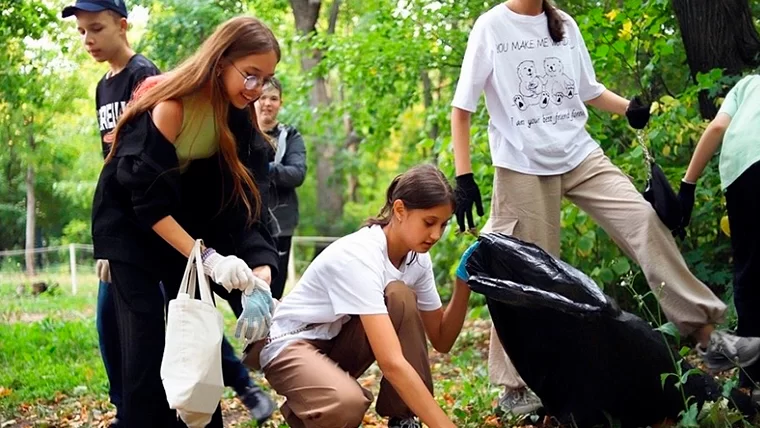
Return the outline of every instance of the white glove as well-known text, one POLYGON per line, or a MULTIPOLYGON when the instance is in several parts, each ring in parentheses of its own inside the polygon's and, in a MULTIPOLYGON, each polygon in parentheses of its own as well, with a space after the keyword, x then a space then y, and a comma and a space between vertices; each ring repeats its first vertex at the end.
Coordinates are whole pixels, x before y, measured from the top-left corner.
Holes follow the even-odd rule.
POLYGON ((96 263, 96 271, 98 279, 106 283, 111 283, 110 266, 108 260, 98 259, 96 263))
POLYGON ((212 249, 208 249, 204 252, 203 259, 203 264, 205 273, 210 276, 213 281, 221 285, 228 291, 235 289, 244 290, 254 286, 254 276, 250 267, 241 259, 235 256, 222 256, 212 249))

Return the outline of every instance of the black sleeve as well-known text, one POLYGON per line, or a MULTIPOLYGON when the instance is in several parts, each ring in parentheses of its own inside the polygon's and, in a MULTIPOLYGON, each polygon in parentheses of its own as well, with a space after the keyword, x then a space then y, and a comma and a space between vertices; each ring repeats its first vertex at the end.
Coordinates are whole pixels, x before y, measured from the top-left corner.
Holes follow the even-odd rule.
POLYGON ((145 155, 139 156, 131 155, 118 158, 116 178, 119 183, 131 192, 132 205, 139 222, 145 227, 149 229, 160 220, 178 211, 180 204, 180 193, 177 183, 178 177, 173 177, 179 173, 160 169, 155 163, 145 159, 145 155))
POLYGON ((292 189, 301 185, 304 181, 307 172, 305 144, 301 135, 295 128, 291 128, 288 133, 286 151, 284 156, 280 164, 274 164, 272 170, 272 179, 278 188, 287 188, 292 189))
POLYGON ((145 113, 125 125, 113 162, 117 162, 116 181, 130 192, 133 209, 139 222, 149 229, 160 220, 179 211, 181 207, 181 188, 178 162, 173 145, 164 138, 153 124, 149 114, 145 113))
MULTIPOLYGON (((236 136, 241 160, 251 173, 256 184, 260 197, 261 202, 257 220, 250 222, 244 204, 234 204, 235 218, 230 220, 231 231, 236 249, 236 255, 242 259, 252 268, 265 265, 270 266, 273 278, 277 275, 279 258, 274 241, 267 227, 269 219, 269 174, 268 169, 269 165, 268 144, 263 135, 255 131, 245 110, 240 111, 231 108, 230 114, 231 128, 236 136)), ((249 193, 249 201, 253 199, 249 193)))
POLYGON ((144 66, 136 69, 132 76, 131 82, 129 90, 130 95, 129 98, 131 99, 134 92, 141 82, 148 77, 156 75, 161 74, 157 68, 144 66))

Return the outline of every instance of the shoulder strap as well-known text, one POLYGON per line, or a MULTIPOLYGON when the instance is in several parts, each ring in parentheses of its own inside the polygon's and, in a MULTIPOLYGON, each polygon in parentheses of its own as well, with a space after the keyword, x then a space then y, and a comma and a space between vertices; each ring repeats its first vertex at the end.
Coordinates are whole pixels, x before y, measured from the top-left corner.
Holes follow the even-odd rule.
POLYGON ((287 149, 287 137, 288 131, 286 126, 282 124, 278 124, 278 129, 280 130, 278 138, 278 142, 274 162, 277 163, 281 163, 287 149))

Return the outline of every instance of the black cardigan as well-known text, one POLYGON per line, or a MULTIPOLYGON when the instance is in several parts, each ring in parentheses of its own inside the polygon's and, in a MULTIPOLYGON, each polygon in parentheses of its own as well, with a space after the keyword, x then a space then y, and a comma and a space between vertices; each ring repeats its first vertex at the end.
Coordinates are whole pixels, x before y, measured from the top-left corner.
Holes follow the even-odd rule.
POLYGON ((273 276, 277 275, 278 257, 274 242, 267 229, 269 184, 268 171, 269 147, 263 136, 254 129, 246 109, 239 110, 229 106, 228 124, 237 142, 239 158, 252 174, 261 196, 260 218, 250 224, 245 205, 233 197, 230 170, 223 165, 220 152, 208 159, 192 161, 186 173, 180 174, 175 148, 158 130, 147 112, 138 116, 123 126, 114 157, 101 171, 93 202, 92 229, 95 258, 113 260, 139 265, 152 270, 161 269, 161 264, 177 252, 152 230, 152 225, 170 214, 195 239, 201 238, 207 246, 215 248, 222 255, 237 255, 251 267, 269 265, 273 276))

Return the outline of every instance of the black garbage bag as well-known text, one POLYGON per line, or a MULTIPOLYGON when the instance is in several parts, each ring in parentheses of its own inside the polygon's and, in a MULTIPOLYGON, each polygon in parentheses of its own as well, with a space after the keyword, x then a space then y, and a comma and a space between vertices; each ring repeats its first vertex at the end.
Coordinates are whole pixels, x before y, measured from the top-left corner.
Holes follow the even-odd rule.
MULTIPOLYGON (((467 261, 468 283, 472 290, 486 296, 493 323, 504 348, 527 385, 541 398, 547 413, 572 426, 583 427, 606 426, 614 419, 626 427, 643 427, 669 418, 675 421, 685 407, 684 398, 671 376, 663 388, 661 374, 676 373, 675 365, 681 359, 668 345, 661 334, 639 317, 621 310, 612 299, 604 294, 590 278, 566 263, 553 257, 536 246, 502 234, 481 234, 479 247, 467 261)), ((721 389, 711 376, 701 372, 689 376, 683 393, 701 407, 704 402, 721 399, 721 389)), ((740 410, 750 417, 754 415, 754 409, 748 396, 735 391, 735 400, 740 410)), ((688 363, 682 362, 682 374, 693 368, 688 363)))
POLYGON ((681 223, 683 215, 680 202, 677 196, 665 174, 659 166, 653 160, 650 164, 650 177, 647 181, 645 189, 642 193, 643 197, 652 205, 661 220, 671 232, 674 237, 679 237, 683 239, 685 235, 685 231, 681 223))

